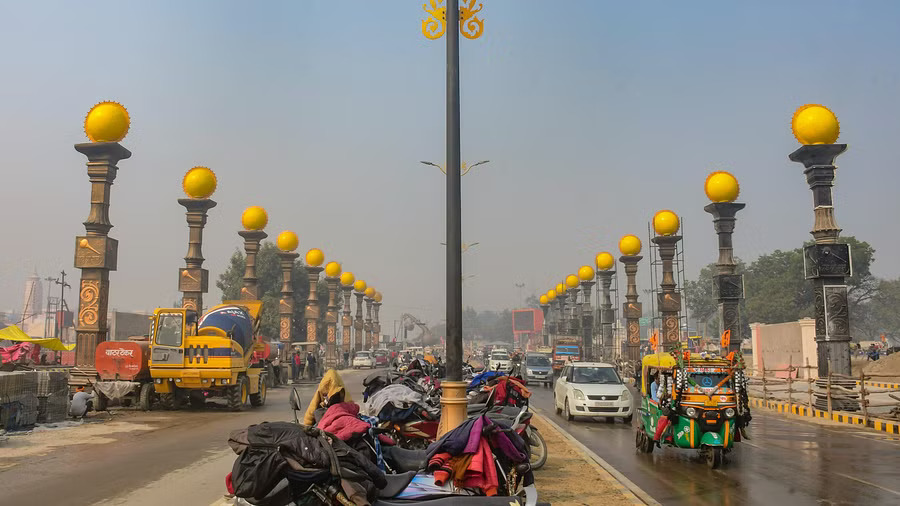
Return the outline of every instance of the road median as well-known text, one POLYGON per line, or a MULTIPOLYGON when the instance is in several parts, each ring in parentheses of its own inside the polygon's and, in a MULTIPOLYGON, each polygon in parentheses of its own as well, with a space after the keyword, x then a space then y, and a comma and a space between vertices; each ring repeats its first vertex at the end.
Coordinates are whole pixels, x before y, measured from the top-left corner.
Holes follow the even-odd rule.
POLYGON ((827 420, 842 424, 862 426, 890 434, 900 434, 900 422, 872 417, 866 418, 860 415, 843 412, 829 412, 798 404, 790 404, 786 402, 756 398, 750 398, 750 407, 767 409, 779 413, 827 420))
POLYGON ((540 502, 550 502, 554 506, 574 506, 602 504, 608 506, 644 504, 653 505, 659 504, 645 492, 597 455, 582 444, 549 418, 537 412, 531 422, 543 436, 548 448, 548 459, 544 467, 535 472, 535 480, 540 502))

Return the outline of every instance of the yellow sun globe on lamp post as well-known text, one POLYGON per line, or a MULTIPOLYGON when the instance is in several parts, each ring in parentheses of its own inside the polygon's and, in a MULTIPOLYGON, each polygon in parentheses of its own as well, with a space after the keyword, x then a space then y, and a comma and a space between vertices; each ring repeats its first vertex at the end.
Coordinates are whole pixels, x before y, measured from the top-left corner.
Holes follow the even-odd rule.
POLYGON ((558 296, 566 293, 566 288, 564 284, 560 283, 558 284, 557 284, 555 288, 557 295, 558 296))
POLYGON ((380 303, 382 300, 382 295, 380 292, 376 292, 373 297, 375 301, 376 302, 380 303))
POLYGON ((307 253, 305 258, 307 265, 314 267, 319 267, 325 261, 325 256, 321 249, 315 248, 311 248, 307 253))
POLYGON ((552 289, 548 291, 546 295, 549 301, 553 301, 557 298, 557 294, 556 290, 552 289))
POLYGON ((337 277, 341 275, 341 264, 333 261, 326 264, 325 268, 325 272, 326 276, 331 277, 337 277))
POLYGON ((673 212, 669 210, 661 210, 656 213, 653 218, 653 226, 656 233, 661 236, 671 236, 678 232, 680 225, 680 221, 677 215, 673 212))
POLYGON ((580 267, 578 271, 578 278, 582 281, 589 281, 594 279, 595 273, 594 269, 588 265, 583 265, 585 266, 580 267))
POLYGON ((363 293, 367 290, 367 285, 365 281, 361 280, 357 280, 354 284, 354 290, 359 293, 363 293))
POLYGON ((576 288, 579 284, 579 280, 578 276, 574 275, 568 275, 565 280, 565 283, 568 288, 576 288))
POLYGON ((596 255, 595 259, 595 263, 598 269, 605 271, 611 269, 614 265, 614 257, 608 252, 601 252, 596 255))
POLYGON ((118 142, 124 139, 130 129, 130 117, 125 107, 114 101, 104 101, 93 106, 87 114, 84 121, 84 130, 90 142, 118 142))
POLYGON ((289 230, 284 230, 276 237, 276 245, 278 249, 284 252, 292 252, 299 246, 299 240, 297 234, 289 230))
POLYGON ((641 240, 636 235, 628 234, 620 238, 619 245, 620 252, 624 255, 629 256, 633 256, 637 255, 641 252, 642 246, 641 240))
POLYGON ((354 274, 350 271, 346 271, 341 273, 340 277, 340 281, 342 285, 347 286, 351 286, 354 284, 355 278, 354 274))
POLYGON ((707 176, 704 187, 706 195, 712 202, 723 203, 732 202, 736 200, 739 194, 740 189, 738 181, 733 175, 725 171, 714 171, 707 176))
POLYGON ((808 104, 800 107, 796 110, 792 118, 791 125, 792 131, 795 137, 803 145, 817 144, 834 144, 838 139, 840 132, 840 126, 835 114, 825 106, 817 104, 808 104))
POLYGON ((371 298, 375 295, 376 291, 373 286, 370 286, 365 289, 364 293, 366 297, 371 298))
POLYGON ((191 168, 184 176, 182 183, 185 194, 194 199, 205 199, 210 197, 214 192, 217 186, 217 179, 213 171, 206 167, 199 166, 191 168))
POLYGON ((539 301, 540 305, 547 305, 550 301, 550 300, 546 294, 540 296, 539 301))
POLYGON ((268 219, 267 213, 264 208, 257 206, 250 206, 243 211, 241 219, 242 225, 246 230, 262 230, 267 225, 268 219))

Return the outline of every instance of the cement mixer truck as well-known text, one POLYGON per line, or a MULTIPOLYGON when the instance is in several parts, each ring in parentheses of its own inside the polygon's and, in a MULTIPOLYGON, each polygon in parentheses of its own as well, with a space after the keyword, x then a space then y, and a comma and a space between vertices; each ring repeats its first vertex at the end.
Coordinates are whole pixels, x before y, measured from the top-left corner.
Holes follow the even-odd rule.
POLYGON ((267 387, 264 361, 258 358, 265 347, 257 335, 262 302, 257 300, 226 301, 212 308, 199 319, 196 311, 180 308, 159 308, 154 311, 150 339, 150 374, 161 406, 165 409, 177 409, 189 403, 195 407, 203 405, 210 398, 222 398, 232 411, 242 410, 248 403, 255 407, 264 405, 267 387))

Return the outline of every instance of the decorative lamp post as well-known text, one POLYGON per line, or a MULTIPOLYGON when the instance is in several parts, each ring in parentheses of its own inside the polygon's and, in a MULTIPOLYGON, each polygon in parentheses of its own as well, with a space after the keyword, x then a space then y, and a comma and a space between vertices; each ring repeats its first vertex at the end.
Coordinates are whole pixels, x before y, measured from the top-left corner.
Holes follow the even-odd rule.
POLYGON ((600 311, 600 316, 601 336, 604 360, 611 361, 615 358, 615 351, 613 331, 613 324, 615 317, 610 296, 610 291, 615 260, 612 254, 608 252, 601 252, 595 256, 595 263, 597 267, 597 277, 600 283, 601 292, 600 311))
POLYGON ((739 184, 735 177, 728 172, 716 171, 708 175, 705 184, 705 193, 712 202, 704 207, 705 211, 713 215, 714 228, 718 235, 719 256, 717 263, 717 273, 714 277, 714 291, 718 300, 719 326, 720 335, 729 330, 730 338, 727 352, 739 351, 743 337, 740 314, 740 304, 743 297, 743 275, 735 273, 736 263, 734 259, 732 237, 736 220, 736 213, 745 207, 744 203, 734 202, 739 194, 739 184))
POLYGON ((293 321, 294 307, 293 284, 292 275, 295 262, 300 255, 295 251, 299 244, 299 240, 296 234, 288 229, 278 235, 276 239, 276 245, 279 250, 280 267, 282 272, 282 281, 281 298, 279 304, 279 335, 282 346, 281 358, 285 365, 290 358, 290 347, 294 339, 294 328, 293 321))
POLYGON ((640 319, 643 315, 642 305, 638 300, 638 293, 636 285, 636 277, 639 262, 642 258, 640 254, 642 246, 640 239, 634 235, 624 235, 619 242, 619 248, 622 255, 619 260, 623 263, 627 281, 626 300, 623 306, 623 312, 626 322, 627 359, 637 366, 640 360, 640 319))
POLYGON ((594 323, 593 312, 590 299, 591 290, 595 282, 594 283, 595 270, 587 264, 579 268, 577 276, 580 281, 583 298, 581 309, 582 331, 582 335, 584 350, 584 359, 590 362, 594 357, 594 342, 593 335, 594 323))
POLYGON ((549 342, 548 337, 548 326, 547 317, 549 308, 549 304, 550 300, 547 294, 545 294, 540 296, 539 301, 540 307, 542 311, 543 316, 541 334, 542 332, 542 345, 547 346, 549 342))
POLYGON ((327 310, 325 319, 327 339, 326 340, 326 368, 333 369, 337 368, 338 358, 338 354, 336 342, 337 308, 336 296, 340 279, 341 269, 340 263, 336 262, 328 262, 325 267, 326 282, 328 289, 329 296, 327 310))
POLYGON ((309 293, 305 310, 306 325, 307 331, 307 343, 313 343, 317 342, 318 321, 320 314, 317 291, 319 275, 323 269, 321 266, 325 259, 324 253, 319 248, 313 248, 308 251, 305 258, 309 284, 309 293))
POLYGON ((577 335, 580 325, 577 309, 578 307, 578 290, 579 280, 578 276, 572 274, 565 277, 565 284, 567 291, 571 296, 571 313, 569 316, 569 335, 577 335))
MULTIPOLYGON (((351 350, 351 336, 353 321, 351 314, 351 295, 355 278, 352 272, 346 271, 340 274, 341 289, 343 296, 342 336, 343 351, 349 357, 351 350)), ((350 364, 343 364, 346 367, 350 364)))
POLYGON ((373 303, 374 316, 373 323, 373 334, 374 336, 373 349, 378 349, 381 338, 381 329, 379 315, 380 309, 382 302, 381 302, 383 297, 381 293, 376 291, 373 297, 374 302, 373 303))
POLYGON ((558 312, 559 302, 557 299, 557 293, 555 289, 552 289, 547 292, 547 298, 548 296, 550 306, 548 310, 549 328, 549 341, 545 344, 549 346, 553 345, 555 337, 558 333, 557 325, 558 319, 558 312))
POLYGON ((265 209, 259 206, 250 206, 242 213, 242 225, 245 229, 237 233, 244 239, 244 249, 246 254, 245 271, 240 297, 241 300, 259 300, 257 280, 255 264, 261 241, 268 236, 263 230, 269 220, 265 209))
POLYGON ((804 248, 805 276, 814 284, 815 302, 815 324, 818 374, 821 379, 832 373, 850 376, 851 372, 849 344, 850 340, 850 320, 846 279, 852 275, 850 245, 838 243, 840 230, 835 219, 832 190, 836 167, 833 160, 847 149, 847 144, 836 144, 840 128, 836 116, 824 106, 811 104, 800 107, 795 113, 792 120, 792 129, 797 140, 804 145, 789 155, 790 160, 804 165, 807 182, 813 193, 815 222, 811 232, 816 242, 804 248))
POLYGON ((557 323, 557 330, 559 335, 569 335, 569 325, 567 315, 567 308, 566 303, 568 296, 566 292, 566 285, 563 283, 558 283, 555 288, 557 295, 559 315, 557 323))
POLYGON ((178 199, 178 203, 186 208, 186 217, 189 228, 188 250, 184 259, 187 267, 179 270, 178 286, 183 295, 182 300, 182 307, 202 313, 203 308, 202 294, 208 292, 208 270, 201 268, 204 261, 202 254, 202 241, 203 229, 207 221, 207 211, 218 204, 209 198, 215 191, 217 184, 216 175, 207 167, 194 167, 185 174, 182 184, 184 192, 190 198, 178 199))
POLYGON ((363 300, 367 286, 366 282, 362 280, 357 280, 354 284, 355 293, 357 306, 354 324, 355 334, 355 348, 357 352, 364 349, 364 332, 365 328, 363 310, 363 300))
POLYGON ((365 343, 366 349, 373 350, 372 341, 373 328, 372 309, 374 300, 373 298, 376 292, 373 286, 368 286, 364 292, 366 307, 366 316, 364 328, 366 338, 365 343))
POLYGON ((112 226, 109 216, 111 186, 117 174, 119 161, 130 157, 132 153, 119 143, 129 131, 130 119, 125 108, 116 102, 101 102, 89 110, 84 122, 84 130, 90 142, 77 144, 73 147, 88 158, 87 171, 91 185, 91 201, 89 215, 84 222, 85 236, 76 236, 74 267, 81 269, 78 312, 76 330, 75 367, 70 374, 70 385, 88 385, 96 374, 94 358, 97 345, 108 338, 107 314, 109 299, 109 273, 117 269, 117 241, 107 235, 112 226))
POLYGON ((677 235, 680 225, 680 220, 674 212, 667 210, 660 210, 653 216, 653 226, 657 235, 651 240, 659 247, 659 254, 662 261, 662 280, 660 284, 662 291, 658 296, 658 305, 662 314, 662 347, 663 351, 669 351, 678 347, 680 339, 680 324, 679 315, 681 308, 681 294, 676 291, 677 286, 674 276, 673 262, 676 252, 677 243, 682 237, 677 235))

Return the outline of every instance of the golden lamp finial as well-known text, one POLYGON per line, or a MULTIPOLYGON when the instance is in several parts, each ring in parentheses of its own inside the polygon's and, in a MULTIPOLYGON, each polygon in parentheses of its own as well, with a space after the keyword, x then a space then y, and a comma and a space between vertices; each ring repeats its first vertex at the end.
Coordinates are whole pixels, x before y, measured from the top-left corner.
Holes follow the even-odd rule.
POLYGON ((189 197, 195 199, 204 199, 208 198, 215 192, 217 185, 217 179, 213 171, 206 167, 200 166, 196 166, 187 171, 183 178, 182 185, 184 193, 189 197))
POLYGON ((276 247, 283 252, 292 252, 299 246, 299 240, 297 234, 289 230, 284 230, 276 237, 276 247))
POLYGON ((653 226, 656 233, 661 236, 671 236, 678 232, 680 225, 680 221, 677 215, 673 212, 669 210, 661 210, 656 213, 653 218, 653 226))
POLYGON ((840 126, 836 115, 825 106, 817 104, 808 104, 800 107, 796 110, 792 118, 791 125, 792 131, 795 137, 803 145, 817 144, 834 144, 838 139, 840 132, 840 126))
POLYGON ((740 191, 740 187, 736 178, 728 172, 724 171, 714 171, 707 176, 704 186, 705 193, 710 200, 717 203, 732 202, 736 200, 740 191))
POLYGON ((242 225, 246 230, 252 230, 256 231, 261 230, 265 227, 268 221, 267 213, 264 208, 257 206, 250 206, 243 211, 241 219, 242 225))
POLYGON ((130 129, 130 117, 125 107, 115 101, 104 101, 93 106, 87 114, 84 121, 84 130, 90 142, 118 142, 124 139, 130 129))

